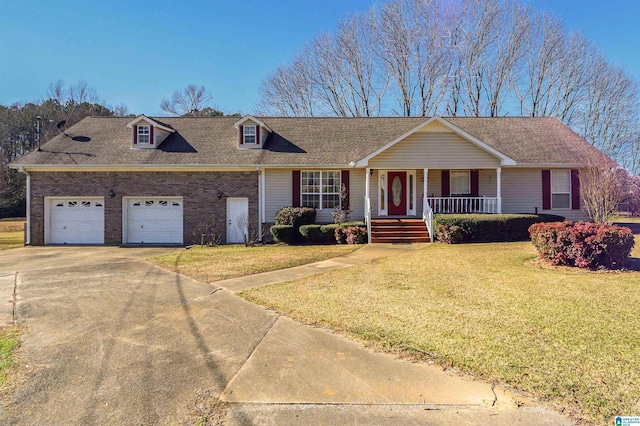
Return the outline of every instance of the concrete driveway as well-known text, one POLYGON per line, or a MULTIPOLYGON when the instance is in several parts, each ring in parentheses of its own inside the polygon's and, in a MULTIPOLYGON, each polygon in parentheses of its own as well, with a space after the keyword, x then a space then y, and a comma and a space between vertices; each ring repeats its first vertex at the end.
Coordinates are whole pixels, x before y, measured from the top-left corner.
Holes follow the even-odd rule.
POLYGON ((147 264, 143 259, 169 250, 155 248, 79 247, 35 248, 14 249, 0 253, 0 292, 6 301, 0 320, 16 319, 24 331, 18 357, 19 368, 1 399, 0 424, 196 424, 209 411, 208 423, 245 424, 462 424, 563 424, 567 420, 557 413, 527 404, 520 409, 511 395, 489 385, 449 375, 436 367, 402 361, 390 355, 374 353, 358 344, 320 329, 303 326, 238 298, 232 293, 147 264))

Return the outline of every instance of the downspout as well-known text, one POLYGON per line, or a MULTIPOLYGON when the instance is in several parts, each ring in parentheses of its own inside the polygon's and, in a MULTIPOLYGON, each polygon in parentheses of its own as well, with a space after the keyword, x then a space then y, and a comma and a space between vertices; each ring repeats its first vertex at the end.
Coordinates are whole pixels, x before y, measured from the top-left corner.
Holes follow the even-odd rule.
POLYGON ((31 217, 30 206, 31 194, 30 175, 22 165, 18 170, 26 175, 26 222, 27 220, 26 229, 26 233, 25 244, 26 246, 31 245, 31 217))
POLYGON ((264 207, 263 205, 264 201, 264 196, 263 192, 264 188, 263 183, 263 177, 264 171, 259 168, 261 167, 256 167, 258 180, 258 231, 259 241, 263 241, 262 232, 263 213, 264 207))

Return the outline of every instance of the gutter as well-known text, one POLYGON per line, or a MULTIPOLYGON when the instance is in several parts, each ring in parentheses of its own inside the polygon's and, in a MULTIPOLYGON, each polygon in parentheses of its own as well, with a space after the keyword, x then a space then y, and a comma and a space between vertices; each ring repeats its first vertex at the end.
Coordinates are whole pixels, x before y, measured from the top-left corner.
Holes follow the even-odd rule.
POLYGON ((27 246, 31 245, 31 214, 30 210, 31 210, 30 206, 31 194, 31 183, 30 174, 23 166, 19 166, 19 172, 26 174, 26 222, 27 220, 26 228, 26 232, 25 245, 27 246))

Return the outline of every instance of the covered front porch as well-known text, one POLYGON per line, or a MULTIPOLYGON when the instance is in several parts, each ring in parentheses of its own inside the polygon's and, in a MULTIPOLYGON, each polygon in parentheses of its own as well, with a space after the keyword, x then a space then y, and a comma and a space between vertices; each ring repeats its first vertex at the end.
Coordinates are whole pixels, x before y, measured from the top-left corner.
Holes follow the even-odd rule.
POLYGON ((399 217, 421 217, 425 210, 431 209, 435 213, 501 213, 501 167, 490 169, 415 169, 393 170, 368 168, 366 172, 365 191, 365 203, 368 207, 364 214, 370 218, 399 217))
POLYGON ((481 213, 496 214, 502 212, 501 175, 501 167, 478 169, 465 168, 449 169, 385 169, 367 168, 365 184, 365 220, 370 226, 374 220, 398 218, 421 219, 425 224, 431 237, 433 236, 432 222, 433 214, 444 213, 481 213))

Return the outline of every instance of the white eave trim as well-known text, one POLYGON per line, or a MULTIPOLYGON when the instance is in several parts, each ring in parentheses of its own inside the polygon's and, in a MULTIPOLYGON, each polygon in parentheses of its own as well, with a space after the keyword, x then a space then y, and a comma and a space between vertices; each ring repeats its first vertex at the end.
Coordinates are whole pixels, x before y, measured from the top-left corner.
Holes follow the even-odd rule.
POLYGON ((263 122, 251 115, 246 115, 233 124, 236 129, 245 122, 247 121, 251 121, 255 123, 269 132, 272 133, 272 130, 263 122))
POLYGON ((401 141, 425 127, 434 122, 436 122, 444 126, 463 138, 476 145, 480 148, 490 153, 499 159, 502 166, 512 166, 517 164, 516 161, 510 158, 473 136, 439 116, 435 115, 429 119, 395 139, 366 157, 358 161, 356 165, 362 167, 368 166, 369 160, 390 148, 401 141))
POLYGON ((217 164, 175 164, 169 165, 147 164, 122 164, 100 165, 50 165, 28 164, 19 164, 17 165, 10 165, 9 168, 16 169, 23 169, 29 171, 55 172, 66 171, 100 172, 115 171, 250 171, 270 169, 312 169, 316 170, 331 169, 338 169, 342 170, 351 169, 364 169, 343 164, 257 164, 239 165, 217 164))
POLYGON ((128 128, 134 128, 132 127, 141 121, 144 121, 155 128, 157 128, 166 131, 170 133, 174 133, 176 131, 175 130, 165 126, 144 115, 140 115, 133 120, 126 124, 128 128))
POLYGON ((587 166, 585 163, 519 163, 514 167, 521 168, 536 168, 553 169, 553 168, 557 169, 578 168, 583 168, 587 166))
POLYGON ((256 170, 257 165, 239 165, 207 164, 162 165, 154 164, 132 164, 124 165, 120 164, 104 165, 31 165, 25 164, 21 165, 9 166, 12 168, 23 168, 28 171, 41 172, 61 172, 65 171, 78 172, 99 172, 122 171, 130 172, 141 171, 147 172, 152 171, 252 171, 256 170))

